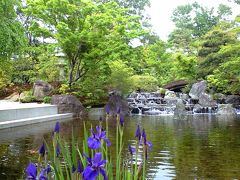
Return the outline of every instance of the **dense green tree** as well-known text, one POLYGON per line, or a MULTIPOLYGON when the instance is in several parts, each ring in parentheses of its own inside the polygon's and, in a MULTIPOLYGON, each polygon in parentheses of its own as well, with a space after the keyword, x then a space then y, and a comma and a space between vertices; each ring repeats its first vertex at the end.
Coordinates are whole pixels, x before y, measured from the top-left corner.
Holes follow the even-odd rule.
POLYGON ((132 14, 143 15, 143 13, 146 7, 150 6, 150 1, 148 0, 127 0, 129 1, 123 0, 94 0, 97 2, 101 2, 103 3, 110 2, 114 1, 118 3, 120 6, 128 9, 128 13, 132 14))
POLYGON ((16 58, 19 53, 25 45, 26 41, 24 34, 24 30, 21 24, 17 19, 16 10, 21 4, 18 0, 11 0, 13 1, 5 0, 1 0, 0 3, 0 30, 1 28, 0 35, 0 88, 5 86, 10 83, 11 78, 12 74, 12 65, 11 58, 15 57, 16 58))
POLYGON ((20 2, 17 0, 7 1, 9 0, 1 0, 0 3, 0 30, 1 28, 0 35, 0 56, 3 57, 10 59, 12 57, 13 53, 16 53, 25 45, 24 30, 21 24, 17 19, 16 10, 14 10, 20 6, 20 2))
POLYGON ((96 4, 89 1, 87 2, 79 1, 47 0, 49 1, 37 0, 33 1, 29 0, 27 9, 25 11, 27 15, 32 15, 35 19, 35 21, 31 23, 35 31, 39 32, 39 37, 50 37, 54 40, 56 40, 58 44, 66 55, 67 61, 68 59, 70 69, 69 76, 69 86, 80 79, 81 79, 92 69, 97 68, 102 60, 107 60, 123 59, 128 55, 129 43, 132 40, 142 34, 141 25, 138 17, 128 16, 125 14, 126 10, 121 8, 115 3, 110 2, 102 4, 96 4))
MULTIPOLYGON (((221 46, 221 49, 218 51, 216 56, 220 58, 221 60, 219 66, 214 69, 213 73, 210 74, 207 78, 208 81, 211 87, 216 91, 227 93, 231 93, 238 94, 240 93, 240 85, 239 87, 240 81, 240 70, 239 72, 240 54, 239 50, 240 46, 240 42, 238 38, 230 43, 229 43, 224 46, 221 46)), ((237 27, 236 25, 235 28, 231 28, 228 33, 234 34, 236 38, 240 30, 238 22, 240 21, 239 18, 236 18, 237 27)))
POLYGON ((175 24, 176 28, 169 36, 169 40, 174 47, 179 50, 181 50, 184 52, 191 53, 195 53, 195 51, 193 47, 193 41, 203 36, 221 21, 226 19, 232 12, 231 13, 231 8, 225 5, 221 4, 219 6, 217 12, 215 12, 214 8, 209 9, 200 5, 196 2, 192 4, 182 5, 177 7, 174 11, 172 16, 172 20, 175 24))
POLYGON ((198 70, 198 76, 199 78, 203 78, 213 73, 214 70, 222 63, 227 61, 226 57, 225 57, 221 54, 219 54, 220 49, 229 44, 237 42, 237 38, 236 33, 234 33, 228 30, 224 29, 218 27, 207 33, 204 37, 201 43, 201 46, 198 52, 199 61, 198 70))

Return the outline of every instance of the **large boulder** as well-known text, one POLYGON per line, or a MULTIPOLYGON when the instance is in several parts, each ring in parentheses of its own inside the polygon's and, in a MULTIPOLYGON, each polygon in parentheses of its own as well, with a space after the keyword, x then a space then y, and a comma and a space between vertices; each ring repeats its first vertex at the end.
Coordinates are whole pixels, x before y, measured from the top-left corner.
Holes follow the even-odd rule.
POLYGON ((200 81, 200 82, 193 84, 191 89, 189 93, 189 96, 193 99, 199 99, 200 95, 205 92, 205 91, 207 87, 207 82, 205 81, 200 81))
POLYGON ((127 115, 129 111, 129 108, 128 103, 126 99, 119 95, 111 95, 109 98, 107 105, 108 105, 110 110, 110 114, 116 114, 118 108, 120 108, 121 114, 123 115, 127 115))
POLYGON ((236 115, 236 110, 237 109, 233 108, 232 104, 220 104, 219 103, 218 108, 217 114, 220 115, 236 115))
POLYGON ((217 102, 213 100, 209 94, 203 93, 199 96, 199 104, 203 107, 214 107, 218 104, 215 103, 217 102))
POLYGON ((52 90, 53 90, 53 87, 48 83, 41 80, 39 80, 35 82, 33 86, 33 96, 34 96, 39 99, 41 99, 46 96, 49 96, 50 95, 52 90))
POLYGON ((51 104, 59 106, 58 107, 58 113, 73 113, 73 116, 76 117, 83 117, 87 115, 87 113, 85 109, 81 103, 78 99, 78 98, 72 95, 53 95, 51 104))
POLYGON ((187 113, 187 111, 185 107, 185 105, 182 100, 183 99, 178 99, 176 105, 176 107, 174 113, 176 115, 182 115, 187 113))
POLYGON ((234 108, 235 106, 236 108, 239 104, 240 106, 240 96, 238 95, 229 95, 228 97, 227 95, 226 101, 225 99, 226 104, 232 104, 234 108))

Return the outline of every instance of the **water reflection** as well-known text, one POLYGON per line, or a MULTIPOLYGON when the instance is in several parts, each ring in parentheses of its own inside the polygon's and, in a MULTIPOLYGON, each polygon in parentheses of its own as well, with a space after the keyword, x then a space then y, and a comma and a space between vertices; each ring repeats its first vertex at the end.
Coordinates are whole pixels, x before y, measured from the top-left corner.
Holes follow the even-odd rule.
MULTIPOLYGON (((125 128, 124 139, 125 145, 129 144, 134 144, 135 129, 137 124, 145 128, 148 138, 153 144, 153 150, 149 155, 149 159, 147 164, 148 168, 148 178, 153 179, 240 179, 240 118, 211 116, 206 115, 193 115, 179 117, 173 116, 162 116, 152 117, 146 116, 142 117, 140 116, 130 117, 125 120, 125 128)), ((51 137, 51 132, 56 122, 48 122, 50 123, 38 124, 15 128, 0 130, 0 179, 14 179, 23 178, 24 170, 29 161, 36 161, 37 157, 37 150, 42 141, 43 136, 48 141, 51 137)), ((72 128, 77 137, 83 137, 83 122, 77 119, 61 122, 61 135, 68 141, 70 141, 72 128)), ((114 148, 115 122, 110 122, 110 127, 109 138, 112 143, 113 152, 115 152, 114 148)), ((97 121, 92 121, 88 120, 85 125, 90 128, 91 124, 96 125, 97 121)), ((127 145, 124 151, 127 155, 127 145)))

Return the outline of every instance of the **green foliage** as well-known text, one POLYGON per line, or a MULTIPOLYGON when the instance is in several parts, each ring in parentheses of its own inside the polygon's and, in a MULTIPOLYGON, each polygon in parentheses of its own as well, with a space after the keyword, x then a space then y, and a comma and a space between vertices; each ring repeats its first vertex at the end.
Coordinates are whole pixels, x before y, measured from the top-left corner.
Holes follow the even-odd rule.
POLYGON ((33 23, 38 25, 34 25, 32 31, 42 33, 34 33, 46 37, 50 37, 56 40, 66 56, 70 68, 69 73, 69 86, 72 86, 73 83, 81 79, 82 80, 88 73, 92 69, 98 68, 100 61, 114 60, 118 58, 123 59, 129 54, 128 50, 130 47, 129 42, 143 33, 140 22, 139 23, 140 18, 136 16, 128 16, 126 13, 126 9, 121 8, 117 3, 110 2, 102 4, 100 3, 94 3, 90 1, 80 1, 48 0, 47 2, 42 0, 29 0, 27 8, 24 10, 26 14, 32 16, 36 19, 33 23))
POLYGON ((146 74, 147 75, 134 75, 130 78, 131 80, 132 85, 134 90, 138 90, 151 91, 156 91, 158 88, 158 80, 154 77, 150 75, 146 74))
POLYGON ((118 61, 114 61, 110 63, 109 62, 109 66, 111 70, 111 75, 109 79, 109 82, 113 89, 117 90, 118 91, 122 94, 124 95, 132 91, 132 81, 131 77, 133 74, 133 69, 127 66, 123 61, 119 60, 118 61))
POLYGON ((35 67, 38 73, 38 78, 39 78, 48 82, 54 82, 59 81, 60 77, 60 71, 59 62, 58 58, 53 55, 49 54, 43 54, 39 56, 39 62, 35 67))
POLYGON ((195 56, 186 56, 180 53, 177 53, 172 56, 173 60, 173 66, 171 70, 171 72, 173 79, 182 79, 190 81, 191 80, 195 79, 196 75, 196 70, 197 60, 195 56))
POLYGON ((223 63, 215 70, 214 69, 213 75, 209 75, 207 78, 208 81, 210 86, 213 88, 215 88, 217 92, 231 93, 235 94, 239 94, 240 90, 240 73, 239 68, 240 58, 238 57, 230 57, 229 60, 223 63))
POLYGON ((0 3, 0 30, 1 28, 0 35, 0 56, 9 59, 12 57, 13 53, 19 52, 23 46, 24 47, 26 44, 26 39, 24 35, 24 30, 22 25, 17 19, 16 10, 21 4, 19 0, 10 0, 12 1, 6 0, 1 0, 0 3))
POLYGON ((177 7, 174 11, 172 17, 172 19, 176 26, 176 28, 170 35, 170 39, 169 39, 172 45, 178 50, 192 54, 194 53, 194 49, 195 49, 192 44, 195 40, 203 36, 221 21, 226 19, 232 12, 231 13, 231 8, 225 5, 221 4, 220 4, 216 13, 215 14, 214 8, 209 9, 200 5, 196 2, 192 4, 182 5, 177 7))
POLYGON ((43 98, 43 102, 46 103, 50 104, 52 99, 52 97, 50 96, 46 96, 43 98))
POLYGON ((160 88, 159 91, 160 94, 165 95, 166 91, 166 89, 162 88, 160 88))
POLYGON ((60 88, 59 87, 59 92, 62 94, 69 94, 70 90, 69 86, 66 84, 62 84, 60 88))
POLYGON ((31 90, 29 91, 25 91, 23 92, 24 96, 22 99, 19 100, 23 103, 26 103, 37 102, 37 100, 35 96, 34 97, 31 90))
POLYGON ((1 63, 0 64, 0 89, 7 86, 7 85, 11 83, 11 78, 12 68, 12 64, 11 62, 6 60, 7 59, 2 59, 0 58, 1 63))
POLYGON ((198 55, 200 60, 199 64, 198 73, 198 77, 204 77, 213 73, 214 70, 222 63, 227 60, 226 57, 229 56, 225 53, 219 53, 221 48, 223 48, 230 43, 232 43, 236 42, 236 34, 229 31, 223 30, 225 29, 216 28, 205 35, 203 40, 201 48, 199 50, 198 55))
POLYGON ((30 83, 34 82, 35 79, 36 81, 37 72, 34 67, 34 65, 31 58, 28 58, 20 57, 12 61, 13 68, 11 80, 14 84, 19 84, 30 83))

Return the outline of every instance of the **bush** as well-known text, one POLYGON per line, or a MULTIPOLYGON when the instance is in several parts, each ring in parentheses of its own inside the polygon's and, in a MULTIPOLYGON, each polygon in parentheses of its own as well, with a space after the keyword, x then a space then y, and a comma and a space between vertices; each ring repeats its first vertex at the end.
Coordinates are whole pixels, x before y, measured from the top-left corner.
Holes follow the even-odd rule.
POLYGON ((32 95, 32 91, 31 90, 29 91, 25 91, 23 92, 24 96, 21 100, 20 98, 20 102, 25 103, 37 102, 37 101, 36 97, 32 95))
POLYGON ((156 78, 152 76, 147 74, 148 75, 135 75, 131 77, 131 80, 134 90, 138 90, 151 91, 156 91, 158 88, 158 82, 156 78))
POLYGON ((51 103, 52 97, 50 96, 46 96, 43 98, 43 102, 49 104, 51 103))

